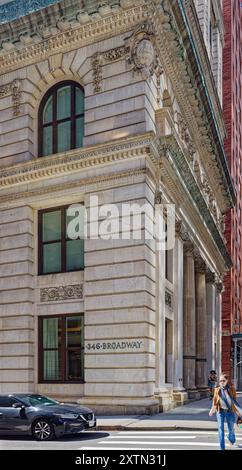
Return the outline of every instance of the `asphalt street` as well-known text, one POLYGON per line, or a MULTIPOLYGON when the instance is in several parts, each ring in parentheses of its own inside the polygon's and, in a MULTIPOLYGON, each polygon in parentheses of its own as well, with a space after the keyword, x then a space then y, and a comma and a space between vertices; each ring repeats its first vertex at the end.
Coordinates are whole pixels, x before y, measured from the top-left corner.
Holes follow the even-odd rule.
MULTIPOLYGON (((115 432, 94 431, 84 433, 78 436, 67 437, 52 441, 43 443, 34 441, 29 437, 9 437, 1 438, 0 443, 0 450, 71 450, 96 450, 113 449, 117 450, 122 449, 131 450, 129 449, 144 450, 214 450, 219 449, 218 442, 217 432, 213 431, 125 431, 115 432)), ((237 433, 237 445, 240 447, 232 448, 232 450, 242 450, 242 433, 237 433)))

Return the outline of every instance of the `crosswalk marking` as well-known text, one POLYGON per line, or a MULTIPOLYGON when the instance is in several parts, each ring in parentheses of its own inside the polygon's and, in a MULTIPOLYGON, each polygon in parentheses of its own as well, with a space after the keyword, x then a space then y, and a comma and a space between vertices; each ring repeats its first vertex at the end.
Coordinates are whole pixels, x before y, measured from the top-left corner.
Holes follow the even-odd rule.
MULTIPOLYGON (((157 449, 161 450, 174 449, 200 448, 215 449, 219 449, 218 435, 218 431, 190 431, 121 431, 103 438, 96 443, 90 442, 91 446, 89 448, 87 442, 85 442, 83 447, 79 450, 120 450, 149 450, 149 451, 157 449)), ((242 437, 235 436, 239 448, 242 448, 241 443, 242 437)))
POLYGON ((184 434, 191 434, 195 435, 199 434, 210 435, 214 435, 218 434, 216 430, 212 431, 177 431, 173 430, 175 431, 121 431, 117 434, 133 435, 131 434, 140 435, 158 434, 161 435, 175 435, 175 433, 184 434))
MULTIPOLYGON (((189 442, 179 442, 179 446, 213 446, 217 447, 219 445, 216 443, 209 443, 189 442)), ((178 445, 178 443, 173 441, 167 442, 168 441, 161 442, 163 441, 150 441, 148 445, 173 445, 178 445)), ((115 444, 119 444, 121 445, 126 444, 130 444, 130 441, 115 441, 115 444)), ((135 445, 144 444, 144 442, 139 440, 137 441, 132 441, 132 445, 135 444, 135 445)), ((100 441, 99 444, 102 445, 109 445, 109 442, 107 441, 100 441)))

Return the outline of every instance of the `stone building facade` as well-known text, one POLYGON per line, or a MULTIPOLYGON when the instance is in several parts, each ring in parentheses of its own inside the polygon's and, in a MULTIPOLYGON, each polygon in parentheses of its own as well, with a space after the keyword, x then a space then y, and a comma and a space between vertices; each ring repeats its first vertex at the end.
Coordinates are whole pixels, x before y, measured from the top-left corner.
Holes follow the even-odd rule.
POLYGON ((188 398, 207 395, 207 371, 212 368, 221 369, 221 296, 224 275, 232 264, 224 240, 224 214, 234 203, 234 190, 223 147, 225 132, 220 100, 222 28, 218 31, 218 62, 213 71, 202 33, 201 2, 185 1, 132 0, 86 1, 74 0, 26 2, 20 0, 0 5, 0 243, 0 392, 32 391, 53 396, 62 400, 83 403, 102 413, 147 413, 168 409, 188 398), (155 238, 148 238, 143 210, 141 216, 141 236, 121 239, 113 229, 111 239, 90 238, 71 240, 65 235, 69 206, 80 203, 90 216, 92 196, 98 198, 96 210, 100 209, 101 222, 104 218, 103 204, 148 206, 151 211, 173 203, 175 210, 175 243, 173 249, 158 250, 155 238))

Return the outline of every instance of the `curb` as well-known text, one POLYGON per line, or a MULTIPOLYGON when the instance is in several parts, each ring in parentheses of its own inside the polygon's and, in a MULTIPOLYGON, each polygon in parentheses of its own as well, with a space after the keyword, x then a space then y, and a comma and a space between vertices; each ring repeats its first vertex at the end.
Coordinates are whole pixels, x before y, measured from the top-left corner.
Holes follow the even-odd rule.
POLYGON ((119 425, 109 425, 111 426, 99 425, 101 426, 96 426, 95 431, 175 431, 195 431, 193 432, 200 431, 217 431, 217 428, 197 427, 187 427, 177 426, 155 427, 136 427, 134 426, 130 427, 119 425))

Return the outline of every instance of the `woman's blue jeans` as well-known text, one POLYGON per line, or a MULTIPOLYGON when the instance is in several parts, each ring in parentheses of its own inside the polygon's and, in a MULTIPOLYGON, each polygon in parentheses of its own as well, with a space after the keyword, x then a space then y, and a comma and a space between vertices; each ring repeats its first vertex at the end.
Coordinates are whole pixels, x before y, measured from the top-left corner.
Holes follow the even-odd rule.
POLYGON ((220 448, 223 450, 225 449, 225 438, 224 427, 225 421, 227 422, 228 430, 228 438, 231 443, 234 444, 236 439, 235 436, 234 428, 235 420, 235 416, 234 412, 230 412, 222 410, 219 412, 217 412, 218 429, 219 435, 220 448))

